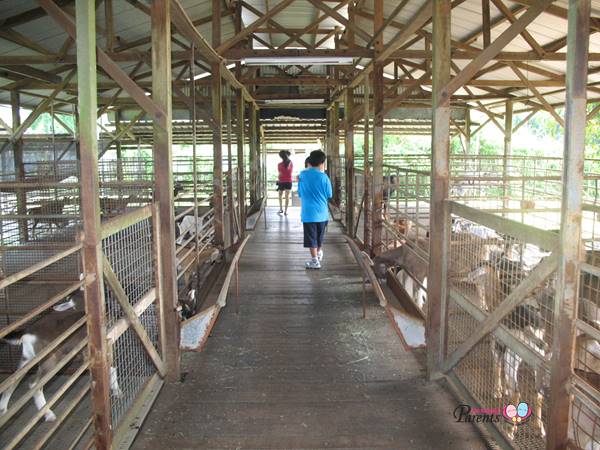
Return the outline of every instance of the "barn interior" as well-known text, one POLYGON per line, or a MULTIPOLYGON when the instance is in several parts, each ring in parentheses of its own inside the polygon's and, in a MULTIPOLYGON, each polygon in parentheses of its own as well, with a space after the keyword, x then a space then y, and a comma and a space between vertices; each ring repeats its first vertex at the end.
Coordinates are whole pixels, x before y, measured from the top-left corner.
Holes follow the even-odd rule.
POLYGON ((0 4, 0 445, 5 449, 214 448, 435 448, 600 449, 600 281, 600 152, 596 152, 600 89, 600 0, 2 0, 0 4), (295 181, 289 216, 280 215, 275 186, 280 149, 292 151, 295 176, 311 150, 327 153, 326 173, 334 186, 323 270, 306 272, 295 181), (558 138, 559 149, 527 150, 524 132, 540 125, 540 116, 558 138), (460 404, 491 418, 460 423, 460 404), (502 136, 495 152, 481 144, 491 135, 502 136), (525 414, 509 409, 526 402, 525 414))

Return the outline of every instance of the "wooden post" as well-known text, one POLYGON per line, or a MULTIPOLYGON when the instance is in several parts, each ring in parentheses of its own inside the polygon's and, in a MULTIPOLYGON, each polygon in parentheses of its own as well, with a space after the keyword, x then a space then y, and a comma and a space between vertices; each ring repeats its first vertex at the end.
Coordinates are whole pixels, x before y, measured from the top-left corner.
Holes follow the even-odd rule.
POLYGON ((175 381, 180 379, 180 354, 179 345, 180 325, 177 310, 177 277, 175 247, 175 234, 172 159, 172 128, 171 55, 170 0, 153 0, 151 4, 152 52, 152 100, 167 114, 164 118, 165 128, 160 127, 160 121, 155 120, 153 126, 153 154, 155 185, 154 199, 158 204, 160 227, 157 231, 160 235, 160 246, 158 250, 162 268, 160 272, 159 293, 161 297, 164 342, 161 346, 166 350, 162 356, 165 362, 168 380, 175 381))
MULTIPOLYGON (((507 100, 505 104, 504 146, 503 155, 503 209, 509 209, 509 201, 510 191, 507 178, 509 175, 509 161, 512 151, 512 139, 513 117, 513 103, 511 100, 507 100)), ((502 215, 507 216, 506 211, 502 215)))
MULTIPOLYGON (((383 75, 384 63, 378 62, 374 65, 373 76, 373 169, 372 224, 373 233, 372 238, 372 247, 371 251, 373 255, 378 255, 382 252, 383 246, 382 240, 383 222, 383 146, 384 94, 384 80, 383 75)), ((376 33, 383 25, 383 0, 375 0, 374 29, 376 33)), ((383 48, 382 33, 380 33, 375 41, 374 45, 376 56, 383 48)))
MULTIPOLYGON (((13 147, 13 151, 14 165, 18 182, 24 182, 25 178, 25 172, 23 148, 23 142, 21 136, 12 143, 13 147)), ((20 114, 20 96, 18 90, 11 90, 12 122, 12 129, 15 130, 21 125, 20 114)), ((27 195, 25 189, 17 189, 16 202, 17 200, 17 213, 20 215, 27 215, 27 195)), ((29 240, 28 229, 28 221, 26 220, 19 220, 19 233, 21 242, 26 242, 29 240)))
POLYGON ((258 108, 255 108, 256 120, 256 129, 255 133, 256 143, 256 156, 255 160, 256 168, 256 185, 257 193, 256 198, 261 199, 263 195, 262 182, 262 139, 260 121, 260 113, 258 108))
POLYGON ((226 116, 227 138, 227 146, 228 150, 227 154, 228 164, 227 193, 228 207, 229 232, 230 241, 229 245, 233 245, 235 242, 235 207, 233 191, 233 168, 232 145, 232 123, 231 102, 231 98, 230 96, 232 92, 231 88, 227 88, 226 107, 226 116))
POLYGON ((352 120, 354 105, 354 93, 352 88, 348 88, 346 92, 345 107, 345 140, 345 180, 346 202, 346 231, 349 236, 354 238, 355 203, 354 192, 354 127, 352 120))
POLYGON ((215 123, 216 127, 213 131, 213 201, 214 211, 215 243, 218 247, 223 248, 224 242, 224 214, 223 191, 222 145, 222 93, 221 66, 218 64, 212 64, 211 90, 213 119, 215 123))
POLYGON ((370 115, 370 81, 369 76, 366 76, 364 83, 364 141, 364 164, 363 179, 364 183, 363 202, 363 218, 364 232, 363 236, 364 242, 364 250, 368 253, 370 253, 372 247, 371 238, 371 199, 370 194, 371 188, 371 175, 369 157, 370 115))
POLYGON ((249 140, 250 144, 249 153, 250 177, 249 190, 250 188, 250 205, 254 205, 257 200, 257 166, 256 157, 257 153, 256 146, 256 134, 257 130, 256 125, 256 109, 250 104, 249 131, 249 140))
POLYGON ((590 0, 570 0, 568 12, 567 62, 565 118, 565 133, 562 206, 557 288, 555 298, 550 390, 550 413, 547 440, 547 449, 567 449, 571 399, 569 387, 572 374, 575 328, 580 270, 581 227, 586 115, 586 107, 589 36, 590 0))
POLYGON ((212 47, 216 49, 221 43, 221 0, 212 0, 212 31, 212 47))
POLYGON ((246 220, 246 205, 245 172, 244 168, 245 163, 244 156, 245 134, 245 116, 244 114, 245 104, 242 91, 236 91, 237 99, 236 103, 237 111, 237 164, 238 186, 239 221, 242 234, 245 234, 246 220))
POLYGON ((83 262, 85 279, 84 288, 84 295, 86 306, 88 343, 91 379, 91 393, 94 429, 94 445, 97 450, 104 450, 111 448, 113 435, 111 414, 110 397, 109 366, 107 356, 109 352, 106 336, 106 318, 103 275, 99 194, 98 155, 96 126, 97 106, 96 35, 95 2, 88 0, 76 0, 77 53, 78 99, 79 112, 81 205, 83 222, 83 262))
POLYGON ((448 198, 449 180, 450 98, 443 96, 441 91, 450 79, 450 30, 451 0, 436 0, 433 7, 433 41, 432 82, 432 156, 430 218, 430 250, 428 280, 428 315, 426 328, 428 373, 431 378, 439 369, 444 356, 446 280, 448 249, 448 212, 444 201, 448 198))
POLYGON ((340 164, 339 141, 339 102, 335 102, 332 107, 331 122, 331 158, 333 169, 333 182, 334 189, 333 196, 334 204, 339 207, 341 202, 340 164))

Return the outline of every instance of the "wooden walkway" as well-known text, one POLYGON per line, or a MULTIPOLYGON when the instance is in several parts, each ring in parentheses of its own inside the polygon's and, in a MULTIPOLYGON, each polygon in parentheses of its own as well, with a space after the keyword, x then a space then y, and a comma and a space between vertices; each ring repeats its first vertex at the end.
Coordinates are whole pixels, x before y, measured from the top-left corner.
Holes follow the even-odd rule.
POLYGON ((370 294, 367 320, 362 319, 360 273, 337 224, 330 224, 326 240, 324 266, 320 271, 304 270, 307 253, 302 247, 302 227, 297 209, 292 210, 287 218, 278 216, 275 208, 268 208, 266 231, 262 219, 248 244, 240 264, 241 308, 239 317, 234 314, 231 298, 227 308, 223 309, 203 353, 186 353, 183 358, 184 382, 165 385, 134 444, 135 449, 259 448, 318 448, 481 449, 485 447, 472 425, 453 422, 452 413, 458 403, 439 384, 426 382, 421 353, 404 350, 384 311, 370 294))

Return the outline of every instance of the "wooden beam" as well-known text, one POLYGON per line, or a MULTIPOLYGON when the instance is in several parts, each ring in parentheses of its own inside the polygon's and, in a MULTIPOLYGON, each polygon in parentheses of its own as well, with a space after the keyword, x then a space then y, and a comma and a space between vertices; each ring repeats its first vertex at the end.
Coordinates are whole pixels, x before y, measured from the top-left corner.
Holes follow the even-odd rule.
POLYGON ((450 32, 451 22, 451 0, 435 0, 433 8, 433 49, 432 74, 433 78, 432 97, 432 162, 431 179, 429 263, 427 297, 428 306, 427 310, 428 317, 426 329, 427 353, 427 368, 430 379, 441 367, 445 351, 446 315, 447 294, 446 290, 449 244, 449 213, 446 203, 449 193, 450 102, 448 97, 444 97, 442 90, 450 78, 451 60, 450 56, 451 40, 450 32))
MULTIPOLYGON (((372 80, 373 88, 373 159, 372 182, 372 242, 371 253, 376 256, 383 252, 383 247, 383 171, 383 139, 384 135, 383 131, 384 115, 384 81, 383 74, 384 64, 382 60, 378 60, 379 53, 383 50, 383 40, 380 34, 374 43, 377 62, 374 67, 372 80)), ((376 33, 383 25, 383 0, 374 0, 374 16, 373 27, 376 33)))
POLYGON ((363 243, 365 248, 365 252, 370 253, 372 246, 372 208, 370 199, 371 197, 371 173, 369 156, 370 138, 369 134, 370 126, 371 109, 370 94, 370 81, 368 76, 364 78, 363 101, 364 122, 363 127, 363 184, 363 208, 364 212, 363 217, 363 243))
POLYGON ((307 0, 311 3, 317 8, 321 10, 329 17, 333 18, 341 24, 350 29, 358 36, 359 36, 368 42, 371 40, 371 36, 355 24, 350 22, 346 17, 342 16, 339 12, 325 4, 325 2, 318 0, 307 0))
POLYGON ((530 7, 520 18, 509 27, 491 44, 486 48, 473 60, 456 76, 450 80, 446 86, 441 91, 442 98, 449 97, 453 94, 466 82, 474 77, 474 75, 532 22, 551 4, 553 0, 537 0, 534 6, 530 7))
POLYGON ((53 101, 59 93, 61 93, 64 87, 76 73, 75 69, 72 69, 65 77, 58 87, 47 97, 43 100, 38 105, 23 122, 20 126, 13 130, 12 140, 19 140, 25 132, 35 121, 40 115, 46 111, 48 107, 53 101))
POLYGON ((162 339, 161 346, 165 351, 162 355, 166 370, 166 378, 171 381, 178 381, 180 377, 180 327, 177 309, 178 302, 177 287, 177 267, 175 247, 175 224, 173 210, 172 129, 172 101, 171 80, 172 72, 170 56, 171 52, 171 0, 152 0, 151 7, 152 51, 152 95, 154 100, 165 113, 163 126, 153 123, 153 158, 155 189, 154 198, 158 205, 159 229, 154 231, 160 236, 160 246, 157 250, 161 266, 157 281, 160 303, 161 320, 160 326, 162 339))
POLYGON ((229 60, 238 60, 253 57, 343 57, 365 57, 369 58, 373 57, 373 51, 363 48, 356 47, 345 49, 325 49, 319 48, 311 50, 301 49, 290 49, 286 48, 270 49, 233 48, 223 52, 223 56, 229 60))
POLYGON ((562 205, 558 272, 554 310, 550 390, 550 415, 548 423, 547 449, 566 448, 569 444, 569 424, 571 420, 571 389, 573 373, 575 332, 581 259, 585 257, 581 253, 583 186, 583 177, 585 154, 585 141, 587 94, 586 84, 587 80, 591 4, 591 0, 570 0, 568 12, 568 44, 566 114, 564 150, 562 205))
POLYGON ((24 77, 49 83, 60 83, 62 79, 58 76, 53 74, 46 71, 40 70, 24 65, 8 65, 6 66, 0 66, 0 70, 5 71, 12 74, 17 75, 24 77))
POLYGON ((95 3, 87 0, 76 0, 76 16, 78 35, 77 41, 78 83, 79 87, 78 100, 80 148, 80 188, 83 225, 82 243, 83 247, 84 295, 86 305, 88 346, 91 380, 91 395, 94 429, 94 446, 98 449, 108 449, 112 447, 112 424, 110 398, 110 390, 106 317, 103 276, 99 192, 98 157, 96 123, 97 104, 96 75, 96 54, 95 3))
MULTIPOLYGON (((556 270, 558 257, 557 253, 555 252, 549 256, 542 260, 519 285, 514 288, 511 292, 486 318, 454 351, 443 364, 442 372, 447 373, 459 363, 477 343, 487 335, 493 332, 499 325, 502 319, 508 315, 524 298, 537 288, 556 270)), ((428 291, 430 289, 428 280, 428 291)))
POLYGON ((243 96, 238 92, 236 96, 237 124, 237 128, 236 132, 237 136, 237 176, 238 192, 237 192, 239 208, 239 220, 240 228, 243 234, 245 233, 246 225, 246 201, 245 178, 245 159, 244 155, 245 137, 245 104, 243 96))
POLYGON ((347 89, 344 105, 345 126, 344 129, 345 177, 346 209, 346 232, 351 238, 355 238, 355 199, 354 192, 355 188, 354 155, 354 125, 352 121, 354 106, 354 91, 351 89, 347 89))
POLYGON ((369 74, 373 69, 375 64, 386 60, 422 27, 426 23, 430 20, 432 13, 432 0, 426 0, 426 1, 412 18, 404 29, 400 31, 370 63, 363 70, 348 84, 352 87, 356 87, 361 83, 365 76, 369 74))
POLYGON ((294 0, 284 0, 279 3, 267 13, 258 18, 255 22, 244 27, 241 31, 218 47, 215 50, 220 54, 231 48, 251 34, 259 27, 293 3, 294 0))
MULTIPOLYGON (((541 46, 537 42, 526 29, 521 31, 521 35, 524 39, 539 56, 542 58, 545 52, 541 46)), ((516 18, 510 10, 501 0, 491 0, 494 4, 502 13, 509 21, 512 24, 516 22, 516 18)))
POLYGON ((211 86, 212 108, 212 114, 215 125, 213 132, 213 192, 214 222, 215 234, 214 241, 216 246, 220 248, 224 248, 224 214, 223 191, 222 143, 222 127, 223 123, 222 114, 222 89, 220 71, 222 67, 218 64, 214 64, 212 68, 213 74, 211 86))
POLYGON ((503 160, 503 207, 505 210, 509 208, 509 204, 510 186, 507 180, 509 173, 509 162, 512 152, 512 143, 513 121, 513 101, 507 100, 505 106, 505 114, 504 137, 503 160))
POLYGON ((509 65, 513 71, 521 80, 533 94, 535 97, 542 105, 555 119, 564 129, 565 123, 563 119, 556 111, 546 100, 542 94, 532 85, 524 74, 513 64, 509 62, 509 65))
MULTIPOLYGON (((144 91, 130 78, 127 75, 103 50, 97 47, 96 51, 98 63, 106 73, 114 79, 153 119, 159 126, 166 127, 166 113, 153 100, 146 96, 144 91)), ((63 28, 72 39, 76 39, 76 32, 75 25, 71 17, 69 16, 55 4, 53 0, 37 0, 41 7, 45 9, 50 17, 51 17, 63 28)))
POLYGON ((489 46, 491 42, 491 30, 490 7, 490 0, 482 0, 482 25, 483 45, 483 49, 489 46))
POLYGON ((117 276, 113 270, 107 257, 103 256, 103 268, 105 281, 111 289, 121 308, 130 326, 137 335, 147 354, 155 366, 160 376, 164 378, 166 373, 164 364, 140 320, 117 276))
POLYGON ((254 99, 246 89, 226 67, 220 55, 206 41, 196 28, 186 12, 180 0, 172 0, 172 18, 173 22, 181 34, 191 41, 197 49, 208 61, 214 68, 214 64, 218 64, 222 67, 219 72, 233 88, 241 90, 246 100, 251 103, 255 104, 254 99))

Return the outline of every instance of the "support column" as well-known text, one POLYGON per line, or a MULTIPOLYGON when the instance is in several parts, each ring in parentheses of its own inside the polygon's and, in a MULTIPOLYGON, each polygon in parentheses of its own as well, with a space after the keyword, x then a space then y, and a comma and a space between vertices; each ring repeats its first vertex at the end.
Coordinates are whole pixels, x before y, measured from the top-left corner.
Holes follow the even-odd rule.
POLYGON ((436 0, 433 7, 433 40, 432 83, 432 159, 431 182, 429 263, 428 282, 428 312, 426 332, 428 373, 430 377, 438 371, 444 355, 446 304, 446 281, 448 249, 448 212, 444 201, 448 198, 449 180, 450 109, 450 98, 441 91, 450 79, 450 32, 451 0, 436 0))
POLYGON ((230 95, 232 91, 229 87, 227 90, 226 107, 227 146, 228 171, 227 184, 227 189, 228 211, 230 245, 235 244, 235 208, 233 190, 233 167, 232 144, 232 124, 231 101, 230 95))
POLYGON ((567 63, 565 118, 565 134, 561 225, 559 250, 558 281, 554 307, 554 326, 551 368, 550 401, 550 412, 547 442, 547 449, 562 449, 568 447, 568 432, 571 402, 569 388, 570 379, 572 375, 573 354, 580 268, 580 252, 583 180, 586 116, 586 89, 588 65, 590 0, 569 0, 568 14, 567 63))
POLYGON ((346 202, 346 231, 349 236, 355 238, 354 233, 355 227, 354 223, 355 219, 355 212, 354 205, 355 201, 354 194, 354 127, 352 120, 354 105, 354 93, 352 88, 346 89, 345 108, 344 112, 345 116, 345 136, 344 140, 345 144, 345 180, 346 202))
POLYGON ((94 445, 97 450, 111 449, 113 436, 110 399, 109 367, 107 357, 109 351, 106 336, 106 318, 103 275, 99 194, 98 155, 96 127, 97 106, 96 34, 95 3, 88 0, 77 0, 76 5, 77 52, 78 100, 79 112, 81 204, 83 224, 83 263, 85 279, 84 288, 84 296, 86 304, 88 343, 91 379, 91 395, 94 430, 94 445))
MULTIPOLYGON (((512 151, 512 140, 513 118, 513 103, 511 100, 507 100, 505 104, 504 144, 503 157, 503 209, 508 209, 509 205, 510 190, 508 184, 507 178, 509 175, 509 161, 512 151)), ((507 216, 506 211, 502 215, 507 216)))
POLYGON ((364 81, 364 137, 363 145, 364 151, 364 166, 363 179, 364 183, 363 204, 363 214, 364 236, 363 234, 365 252, 371 253, 372 243, 371 202, 371 174, 369 156, 370 138, 370 78, 367 74, 364 81))
POLYGON ((245 234, 246 218, 246 203, 245 172, 244 167, 245 161, 244 156, 245 134, 245 116, 244 114, 245 104, 242 92, 238 90, 237 94, 237 100, 236 104, 237 108, 237 162, 238 188, 239 221, 243 236, 245 234))
MULTIPOLYGON (((382 252, 383 246, 382 240, 383 220, 383 144, 384 92, 383 63, 375 63, 373 71, 373 112, 374 116, 373 121, 373 195, 372 199, 373 203, 373 215, 372 220, 373 224, 372 247, 372 255, 378 255, 382 252)), ((383 25, 383 0, 375 0, 374 29, 375 34, 383 25)), ((374 45, 376 54, 383 50, 382 33, 379 33, 374 45)))
POLYGON ((221 66, 218 64, 212 64, 211 90, 213 119, 216 127, 213 133, 213 195, 214 221, 215 233, 214 240, 217 247, 223 248, 224 242, 224 214, 223 191, 222 142, 222 93, 221 66))
MULTIPOLYGON (((25 178, 25 173, 23 147, 23 142, 21 137, 12 143, 13 147, 13 151, 14 165, 18 182, 24 182, 25 178)), ((14 132, 21 124, 20 115, 20 96, 18 91, 12 89, 11 94, 12 120, 12 128, 14 132)), ((27 215, 27 195, 25 189, 17 189, 16 195, 17 207, 17 214, 22 215, 27 215)), ((26 218, 18 220, 19 234, 21 242, 27 242, 29 238, 26 218)))
POLYGON ((333 179, 332 178, 333 190, 333 201, 335 205, 339 207, 341 202, 340 166, 339 149, 339 103, 335 102, 332 107, 331 114, 331 146, 330 155, 332 164, 331 171, 333 179))
POLYGON ((158 232, 160 236, 159 259, 160 259, 159 288, 164 319, 163 330, 161 334, 164 340, 161 344, 163 351, 162 356, 166 366, 168 380, 175 381, 180 379, 180 352, 179 347, 180 335, 179 318, 177 312, 177 277, 175 247, 175 226, 173 208, 172 135, 171 49, 170 0, 153 0, 151 6, 152 48, 152 100, 166 113, 165 122, 166 126, 164 130, 155 119, 153 127, 153 154, 155 181, 154 199, 158 204, 160 224, 158 232))
POLYGON ((256 157, 257 153, 256 146, 256 132, 257 130, 256 125, 257 123, 256 110, 253 105, 249 105, 250 110, 249 125, 249 140, 250 144, 249 153, 250 177, 249 190, 250 188, 250 206, 254 205, 257 200, 257 164, 256 157))

